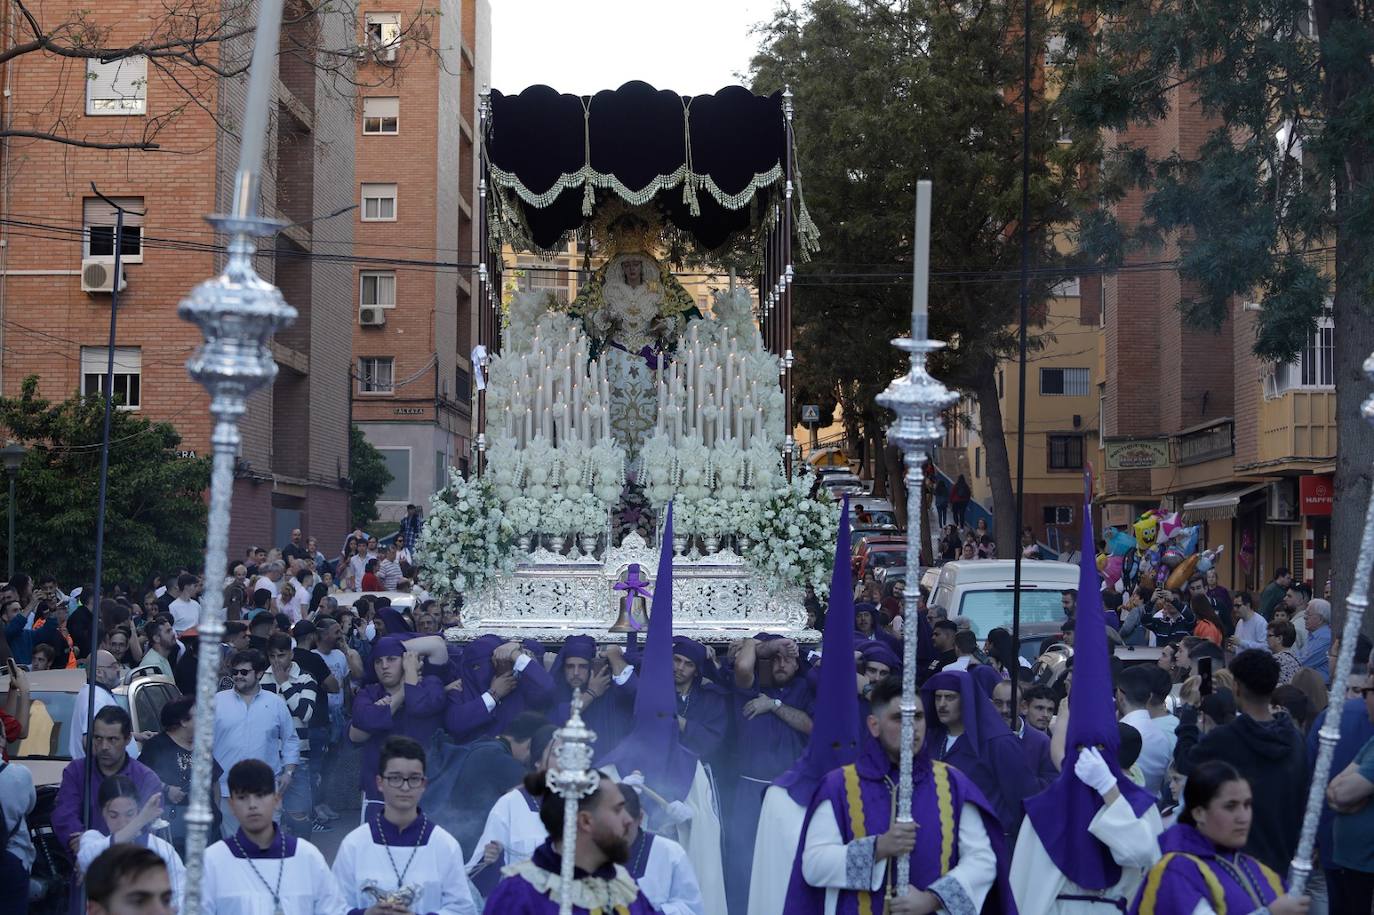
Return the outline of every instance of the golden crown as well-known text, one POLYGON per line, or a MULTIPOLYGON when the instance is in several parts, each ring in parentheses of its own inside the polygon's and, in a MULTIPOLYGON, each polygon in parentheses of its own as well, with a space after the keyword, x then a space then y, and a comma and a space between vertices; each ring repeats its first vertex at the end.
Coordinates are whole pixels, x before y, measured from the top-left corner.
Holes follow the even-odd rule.
POLYGON ((662 218, 651 205, 635 207, 618 198, 612 198, 600 207, 591 222, 591 233, 596 246, 596 254, 608 260, 622 254, 641 253, 653 256, 664 247, 662 238, 663 222, 662 218))

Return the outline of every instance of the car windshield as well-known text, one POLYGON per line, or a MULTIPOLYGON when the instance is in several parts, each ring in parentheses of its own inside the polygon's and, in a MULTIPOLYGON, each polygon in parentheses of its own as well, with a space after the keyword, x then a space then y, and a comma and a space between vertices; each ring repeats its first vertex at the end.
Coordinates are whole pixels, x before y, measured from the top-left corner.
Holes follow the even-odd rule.
POLYGON ((868 566, 874 568, 881 568, 891 566, 905 565, 907 558, 905 547, 899 549, 883 550, 870 553, 868 557, 868 566))
MULTIPOLYGON (((974 634, 981 637, 995 627, 1011 629, 1013 594, 1011 588, 1001 588, 994 590, 975 590, 966 592, 961 599, 958 614, 970 619, 974 634)), ((1021 592, 1021 624, 1026 625, 1041 623, 1055 623, 1064 620, 1061 593, 1057 590, 1029 590, 1023 588, 1021 592)))
MULTIPOLYGON (((12 759, 43 758, 66 760, 71 758, 68 751, 69 731, 77 694, 63 691, 37 691, 32 694, 28 736, 16 746, 9 750, 12 759)), ((127 711, 127 696, 116 695, 117 703, 127 711)))

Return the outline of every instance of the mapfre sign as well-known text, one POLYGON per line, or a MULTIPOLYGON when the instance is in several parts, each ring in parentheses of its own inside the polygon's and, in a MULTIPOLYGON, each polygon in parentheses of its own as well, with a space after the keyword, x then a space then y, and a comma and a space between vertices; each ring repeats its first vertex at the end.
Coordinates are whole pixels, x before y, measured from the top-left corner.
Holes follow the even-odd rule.
POLYGON ((1314 516, 1331 516, 1334 502, 1334 476, 1329 474, 1322 475, 1312 475, 1299 478, 1299 507, 1301 515, 1314 516))

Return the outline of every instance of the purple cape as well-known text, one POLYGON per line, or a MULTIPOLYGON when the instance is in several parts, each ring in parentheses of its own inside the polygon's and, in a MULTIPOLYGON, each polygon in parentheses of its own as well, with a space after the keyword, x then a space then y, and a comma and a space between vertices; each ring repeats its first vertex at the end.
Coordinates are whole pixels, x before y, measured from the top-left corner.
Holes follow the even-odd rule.
MULTIPOLYGON (((487 899, 483 912, 489 915, 556 915, 560 906, 522 877, 516 875, 505 877, 487 899)), ((560 856, 553 850, 551 841, 547 841, 535 851, 532 861, 543 870, 558 875, 561 864, 560 856)), ((653 915, 656 911, 640 891, 635 901, 625 910, 630 915, 653 915)), ((607 865, 590 874, 578 868, 574 871, 575 880, 591 876, 607 879, 615 875, 613 866, 607 865)), ((582 915, 589 915, 587 908, 573 906, 572 912, 582 915)), ((617 915, 623 910, 617 908, 617 915)))
MULTIPOLYGON (((917 841, 910 855, 910 881, 917 888, 926 889, 958 863, 958 819, 966 802, 977 808, 997 860, 997 878, 982 907, 983 913, 1017 913, 1008 878, 1009 857, 997 816, 974 784, 955 768, 930 760, 925 742, 914 758, 912 816, 917 826, 917 841), (942 804, 941 795, 948 787, 949 801, 942 804), (946 852, 945 837, 951 840, 946 852)), ((828 773, 816 792, 806 816, 794 862, 784 909, 786 915, 819 915, 825 911, 826 889, 809 885, 802 874, 802 857, 811 821, 825 802, 829 802, 837 816, 840 833, 846 844, 857 838, 879 835, 889 830, 899 769, 876 740, 867 739, 856 763, 828 773), (856 779, 863 810, 852 810, 849 804, 850 790, 856 779), (855 823, 862 823, 862 835, 856 834, 855 823)), ((884 894, 843 891, 839 897, 835 915, 854 915, 860 911, 860 897, 867 894, 872 915, 882 915, 885 909, 884 894)), ((890 862, 889 881, 895 877, 895 869, 890 862)))
POLYGON ((697 770, 698 756, 682 744, 676 719, 678 703, 673 674, 672 595, 672 551, 666 547, 672 542, 672 507, 670 503, 666 516, 664 530, 638 689, 634 704, 634 727, 627 736, 603 758, 604 763, 615 765, 622 776, 638 769, 644 776, 646 785, 671 802, 686 799, 697 770))
POLYGON ((1200 901, 1205 900, 1216 911, 1249 912, 1268 905, 1284 892, 1283 880, 1277 874, 1251 856, 1238 852, 1219 853, 1215 846, 1192 826, 1179 823, 1164 832, 1159 839, 1162 857, 1147 874, 1129 911, 1134 915, 1189 915, 1200 901), (1216 899, 1202 868, 1221 886, 1222 900, 1216 899))
POLYGON ((1117 762, 1119 738, 1099 577, 1096 567, 1091 505, 1091 484, 1085 474, 1085 500, 1075 637, 1073 680, 1065 755, 1058 779, 1025 804, 1026 813, 1049 857, 1067 878, 1085 889, 1098 890, 1114 886, 1122 874, 1110 850, 1087 829, 1103 803, 1096 790, 1081 782, 1073 771, 1081 746, 1097 746, 1117 780, 1119 790, 1139 817, 1155 802, 1152 796, 1123 775, 1117 762))
MULTIPOLYGON (((828 772, 854 761, 858 754, 860 730, 853 663, 854 641, 853 631, 854 611, 853 590, 851 581, 848 500, 845 496, 837 538, 830 593, 831 605, 826 617, 822 646, 822 664, 817 678, 812 731, 805 750, 795 763, 774 781, 774 785, 786 789, 794 802, 804 807, 809 805, 814 791, 828 772)), ((875 641, 874 647, 892 654, 890 650, 875 641)), ((874 657, 879 661, 893 665, 882 657, 874 657)))

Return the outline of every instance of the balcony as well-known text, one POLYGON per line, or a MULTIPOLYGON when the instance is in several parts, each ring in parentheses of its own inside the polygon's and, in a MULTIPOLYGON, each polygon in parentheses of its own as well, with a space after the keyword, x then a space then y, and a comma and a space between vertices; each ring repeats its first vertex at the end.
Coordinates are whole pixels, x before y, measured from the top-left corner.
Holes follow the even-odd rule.
POLYGON ((1330 462, 1336 454, 1336 396, 1333 390, 1295 389, 1261 402, 1260 410, 1258 463, 1330 462))

